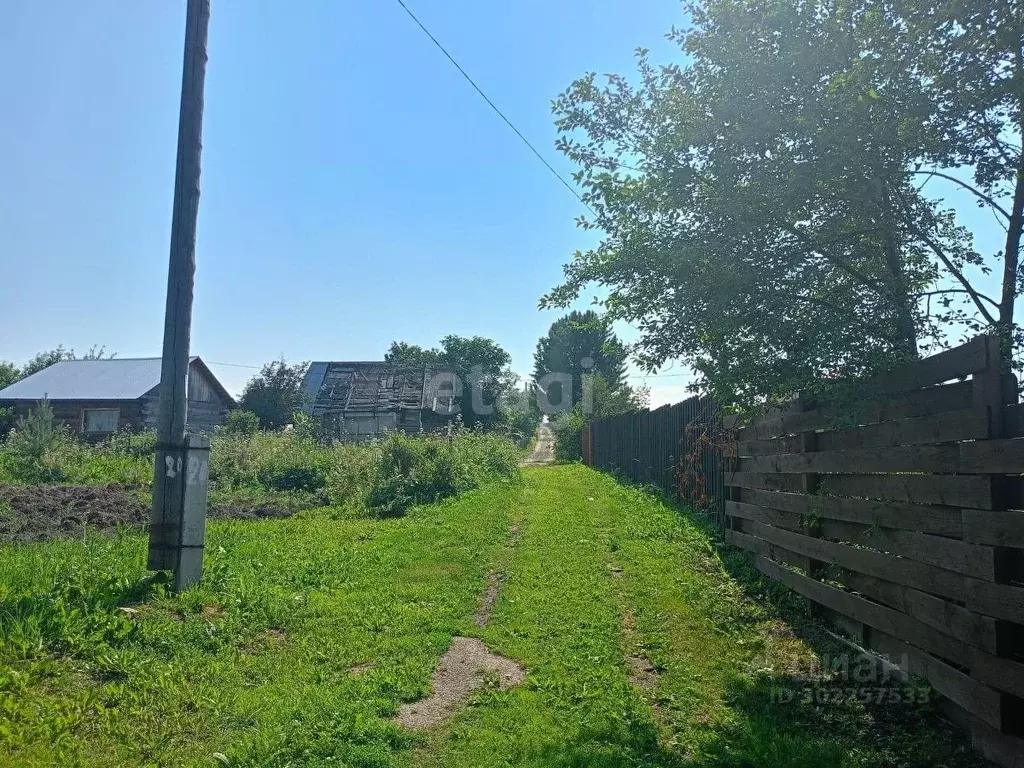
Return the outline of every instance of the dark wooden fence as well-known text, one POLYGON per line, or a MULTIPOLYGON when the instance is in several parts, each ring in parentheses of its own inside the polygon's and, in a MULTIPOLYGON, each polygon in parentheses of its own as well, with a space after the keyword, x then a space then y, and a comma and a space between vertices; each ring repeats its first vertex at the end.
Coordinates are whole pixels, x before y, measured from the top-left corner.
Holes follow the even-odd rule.
MULTIPOLYGON (((863 386, 840 402, 819 404, 799 399, 749 424, 726 418, 719 445, 724 454, 724 535, 729 542, 750 552, 759 570, 808 598, 816 613, 861 647, 887 656, 932 685, 950 718, 970 731, 975 747, 999 765, 1024 766, 1024 510, 1024 414, 1013 378, 1005 375, 996 339, 982 337, 863 386)), ((662 410, 594 423, 591 432, 591 465, 661 485, 686 448, 676 446, 686 433, 681 414, 671 421, 662 410)))
POLYGON ((717 409, 709 397, 695 397, 673 405, 667 405, 652 411, 634 412, 592 421, 582 437, 584 463, 598 469, 619 474, 637 482, 653 485, 680 500, 712 515, 720 525, 723 521, 724 471, 722 460, 721 420, 717 409))

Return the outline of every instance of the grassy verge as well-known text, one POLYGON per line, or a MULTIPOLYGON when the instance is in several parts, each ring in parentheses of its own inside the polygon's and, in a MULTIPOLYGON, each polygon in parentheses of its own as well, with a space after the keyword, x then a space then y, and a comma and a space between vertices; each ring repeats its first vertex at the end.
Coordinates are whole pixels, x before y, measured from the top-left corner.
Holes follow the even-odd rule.
POLYGON ((411 740, 385 719, 400 703, 423 695, 434 663, 474 609, 490 562, 507 531, 512 486, 499 484, 394 520, 334 520, 323 514, 262 523, 218 522, 210 524, 208 576, 203 586, 177 597, 143 584, 144 538, 133 534, 110 540, 67 541, 0 549, 0 763, 23 766, 76 765, 212 765, 218 752, 233 766, 391 765, 391 756, 411 740))
POLYGON ((43 765, 446 766, 963 766, 979 764, 952 729, 938 724, 927 704, 776 703, 773 691, 819 683, 810 663, 828 648, 806 631, 792 601, 758 581, 733 554, 722 555, 699 525, 655 498, 577 465, 525 469, 522 483, 500 482, 394 519, 339 519, 326 509, 266 522, 215 521, 210 525, 208 578, 202 587, 176 597, 143 580, 144 540, 137 534, 0 548, 0 764, 43 765), (426 695, 433 668, 455 634, 482 636, 490 649, 521 662, 529 674, 519 688, 482 687, 453 719, 427 734, 405 733, 388 720, 400 704, 426 695), (504 573, 502 589, 487 626, 479 629, 472 619, 490 572, 504 573))

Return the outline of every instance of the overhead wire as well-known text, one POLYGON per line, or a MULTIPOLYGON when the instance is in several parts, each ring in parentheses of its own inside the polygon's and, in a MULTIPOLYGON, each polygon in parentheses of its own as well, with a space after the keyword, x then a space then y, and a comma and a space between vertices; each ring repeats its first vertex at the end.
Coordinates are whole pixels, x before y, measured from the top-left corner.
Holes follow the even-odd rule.
POLYGON ((581 203, 592 213, 597 214, 584 199, 544 157, 529 140, 512 122, 483 90, 458 62, 412 11, 403 0, 396 0, 401 7, 422 31, 442 53, 491 108, 508 126, 557 180, 581 203))

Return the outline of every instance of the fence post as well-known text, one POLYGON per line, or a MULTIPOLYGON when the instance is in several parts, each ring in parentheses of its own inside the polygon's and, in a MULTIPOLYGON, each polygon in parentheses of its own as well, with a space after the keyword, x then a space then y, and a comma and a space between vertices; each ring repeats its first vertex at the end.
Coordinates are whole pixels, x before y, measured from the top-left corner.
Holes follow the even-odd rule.
POLYGON ((711 424, 710 429, 710 444, 709 448, 710 468, 707 474, 710 491, 716 524, 720 531, 724 531, 725 521, 724 507, 725 499, 724 470, 724 433, 721 414, 715 403, 709 395, 707 399, 711 424))
MULTIPOLYGON (((810 514, 803 521, 803 527, 806 535, 821 538, 821 524, 813 514, 813 497, 820 493, 820 476, 815 473, 804 473, 799 476, 799 492, 808 497, 807 503, 810 514)), ((817 431, 799 431, 799 453, 804 454, 817 451, 817 431)), ((822 580, 828 565, 824 562, 810 557, 807 562, 807 576, 817 580, 822 580)), ((816 404, 808 400, 804 395, 800 393, 793 402, 793 412, 805 413, 815 408, 816 404)), ((809 615, 821 616, 821 606, 813 600, 807 600, 809 615)), ((866 639, 862 636, 858 639, 863 643, 866 639)))
MULTIPOLYGON (((972 395, 974 406, 988 415, 988 439, 999 439, 1013 436, 1006 423, 1005 408, 1018 402, 1017 382, 1004 363, 1005 359, 998 337, 991 335, 986 338, 986 368, 972 377, 972 395)), ((1006 764, 998 758, 1007 751, 1019 751, 1024 743, 1019 738, 1007 735, 1008 719, 1020 717, 1024 702, 1002 695, 1002 705, 1006 711, 1003 716, 1003 727, 998 732, 971 715, 971 737, 974 748, 997 763, 1006 764)), ((1002 658, 1018 658, 1024 655, 1024 629, 1021 625, 1003 621, 996 621, 996 656, 1002 658)), ((1021 551, 1003 547, 995 547, 995 582, 1001 584, 1024 579, 1024 563, 1021 558, 1021 551)), ((1020 500, 1014 498, 1012 479, 1004 475, 993 475, 991 509, 999 511, 1020 507, 1020 500)), ((972 666, 971 678, 979 678, 978 672, 972 666)), ((965 529, 964 538, 970 540, 971 534, 965 529)))
POLYGON ((727 514, 727 502, 731 501, 742 502, 742 488, 728 485, 728 476, 737 470, 738 454, 738 433, 741 426, 740 418, 737 414, 721 418, 722 440, 722 483, 723 495, 721 531, 724 537, 726 531, 734 528, 733 519, 727 514))

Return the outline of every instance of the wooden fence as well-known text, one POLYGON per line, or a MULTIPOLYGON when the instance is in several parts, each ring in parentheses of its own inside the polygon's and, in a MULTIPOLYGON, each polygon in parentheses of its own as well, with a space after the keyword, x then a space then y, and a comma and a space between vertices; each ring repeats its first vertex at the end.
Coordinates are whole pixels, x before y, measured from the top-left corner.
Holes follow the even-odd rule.
MULTIPOLYGON (((839 402, 817 404, 799 398, 750 424, 726 418, 719 446, 724 451, 724 535, 729 542, 751 553, 759 570, 809 599, 814 611, 862 648, 886 655, 933 686, 950 718, 970 731, 975 748, 1000 765, 1024 766, 1024 510, 1024 443, 1024 406, 1018 405, 1016 381, 1004 374, 996 339, 982 337, 868 384, 839 402)), ((677 421, 667 421, 661 410, 593 424, 590 437, 592 467, 618 470, 635 479, 656 481, 686 448, 673 448, 651 424, 669 424, 669 443, 688 431, 677 421)))
POLYGON ((709 513, 720 525, 723 520, 724 482, 725 476, 722 459, 721 418, 710 397, 695 397, 673 405, 667 405, 652 411, 634 412, 592 421, 582 436, 583 460, 588 466, 622 475, 638 482, 656 486, 677 499, 709 513))

